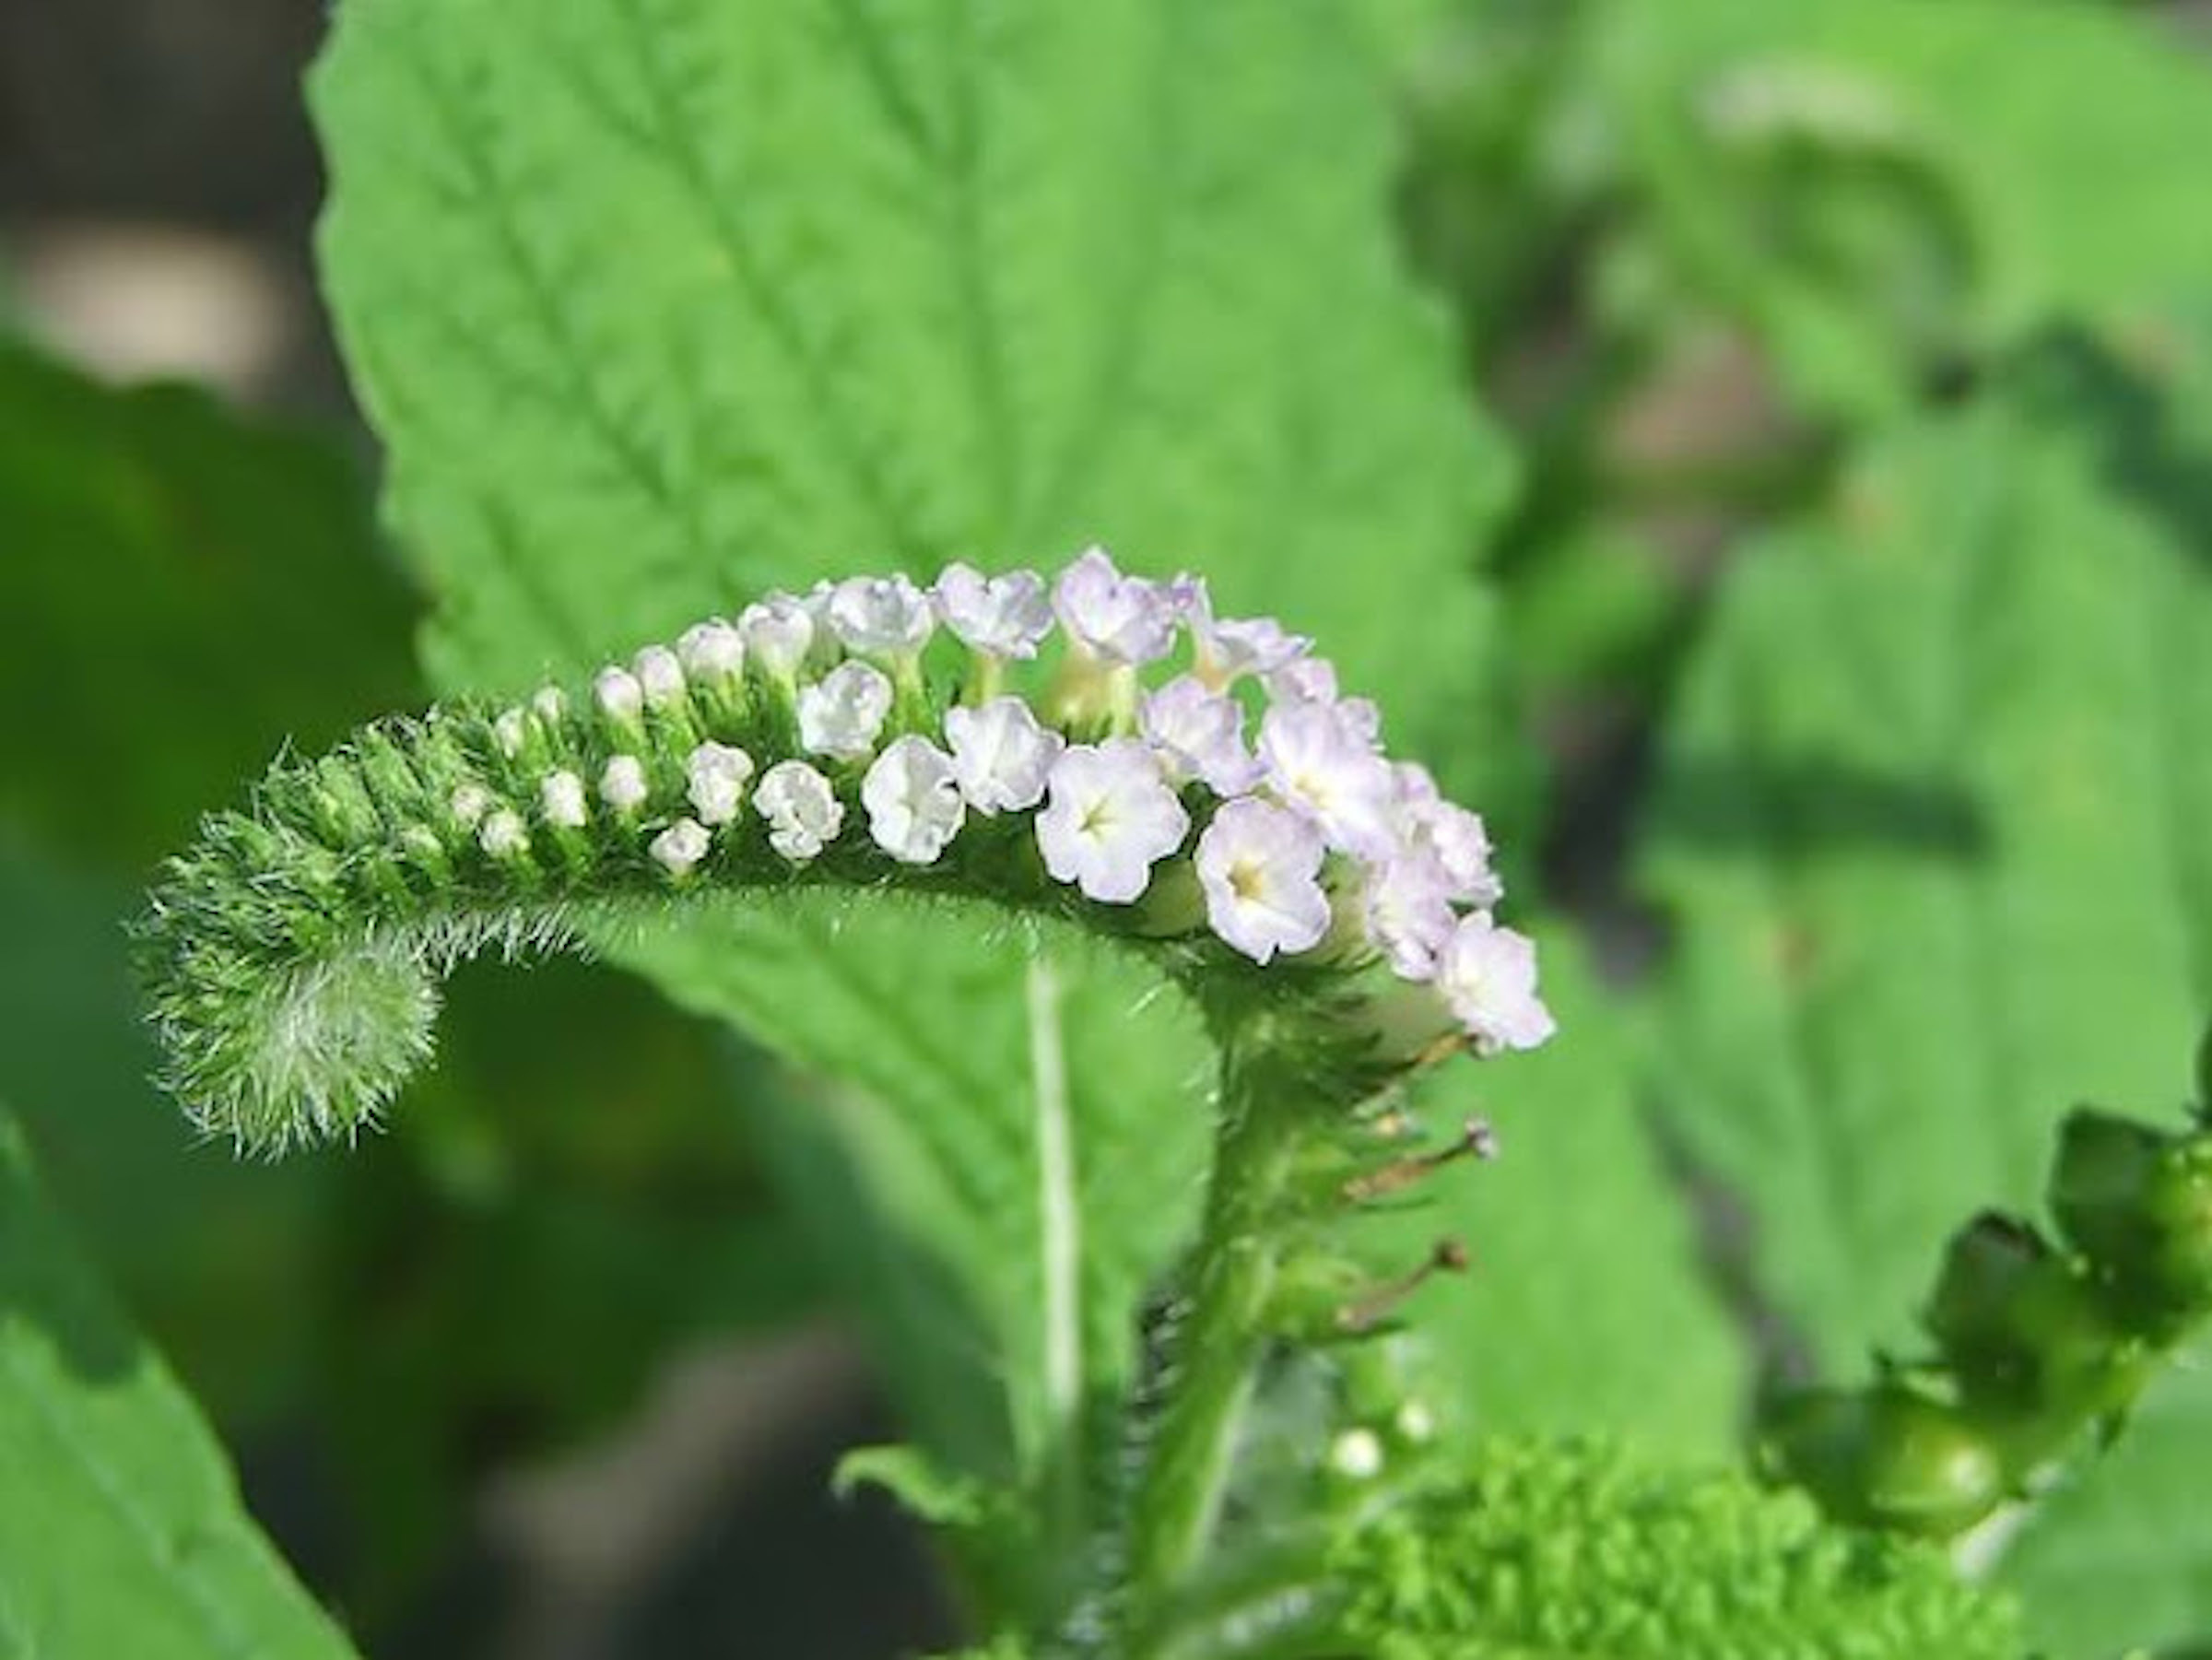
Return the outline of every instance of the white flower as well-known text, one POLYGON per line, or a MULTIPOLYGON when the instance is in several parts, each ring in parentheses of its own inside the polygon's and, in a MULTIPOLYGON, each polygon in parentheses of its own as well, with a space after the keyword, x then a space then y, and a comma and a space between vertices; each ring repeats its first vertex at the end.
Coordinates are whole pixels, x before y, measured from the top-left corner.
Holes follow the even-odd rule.
POLYGON ((705 857, 712 846, 709 831, 694 819, 687 817, 679 818, 653 840, 649 846, 650 854, 665 868, 672 877, 680 878, 688 875, 705 857))
POLYGON ((1218 794, 1227 796, 1243 794, 1258 783, 1263 771, 1247 748, 1242 734, 1243 710, 1230 696, 1210 689, 1194 676, 1181 676, 1148 694, 1139 708, 1139 729, 1171 779, 1179 783, 1202 780, 1218 794))
POLYGON ((1435 858, 1425 850, 1408 850, 1366 870, 1358 896, 1367 938, 1382 953, 1397 975, 1411 980, 1427 980, 1433 974, 1437 955, 1453 935, 1458 918, 1452 906, 1452 887, 1435 858))
POLYGON ((1040 724, 1026 702, 1015 697, 1000 697, 977 707, 955 706, 945 714, 945 729, 960 789, 971 806, 987 815, 1029 808, 1041 799, 1052 765, 1066 745, 1061 735, 1040 724))
POLYGON ((919 865, 933 864, 958 833, 966 813, 951 757, 924 738, 910 734, 894 740, 872 764, 863 781, 860 798, 867 813, 871 836, 879 846, 901 862, 919 865))
POLYGON ((641 712, 644 702, 644 690, 637 677, 618 665, 601 669, 594 681, 594 693, 599 706, 607 716, 618 722, 634 722, 641 712))
POLYGON ((1210 591, 1203 577, 1188 577, 1179 583, 1185 596, 1185 613, 1193 634, 1194 675, 1208 688, 1220 690, 1246 674, 1273 675, 1311 652, 1312 640, 1288 633, 1274 618, 1217 618, 1213 611, 1210 591))
POLYGON ((520 816, 511 808, 500 807, 485 818, 478 834, 479 842, 486 854, 496 858, 509 858, 523 853, 528 846, 528 833, 520 816))
POLYGON ((988 578, 966 564, 955 562, 942 571, 934 588, 938 613, 951 631, 971 649, 1003 658, 1032 659, 1052 626, 1053 615, 1041 574, 1024 569, 988 578))
POLYGON ((771 593, 742 610, 735 626, 745 649, 768 675, 787 681, 798 672, 815 641, 815 619, 807 603, 785 593, 771 593))
POLYGON ((608 760, 602 773, 599 789, 603 800, 618 813, 629 813, 643 806, 649 796, 649 785, 641 762, 634 756, 619 753, 608 760))
POLYGON ((633 661, 633 670, 646 700, 656 706, 665 706, 677 702, 684 697, 686 685, 682 665, 676 653, 664 645, 651 645, 640 651, 633 661))
POLYGON ((1463 917, 1438 957, 1435 984, 1470 1035, 1478 1054, 1535 1048, 1552 1035, 1556 1025, 1537 994, 1534 943, 1525 936, 1495 924, 1488 915, 1478 912, 1463 917))
POLYGON ((695 748, 687 759, 688 795, 700 822, 711 827, 730 822, 737 817, 744 797, 745 788, 755 771, 755 762, 744 749, 705 741, 695 748))
POLYGON ((547 685, 539 689, 531 698, 531 706, 542 723, 549 726, 557 724, 564 717, 567 708, 567 698, 561 688, 556 685, 547 685))
POLYGON ((449 809, 453 819, 465 828, 475 828, 491 808, 494 798, 488 790, 480 783, 471 781, 457 785, 449 800, 449 809))
POLYGON ((745 642, 736 629, 722 618, 711 618, 688 628, 677 642, 677 653, 685 672, 702 680, 735 677, 742 673, 745 660, 745 642))
POLYGON ((504 756, 510 759, 519 756, 525 743, 527 731, 525 712, 521 707, 506 709, 493 723, 494 740, 504 756))
POLYGON ((1166 654, 1172 645, 1180 610, 1173 597, 1160 584, 1120 572, 1103 547, 1090 547, 1063 571, 1053 589, 1053 608, 1075 642, 1094 655, 1118 665, 1140 665, 1166 654))
POLYGON ((912 656, 921 652, 935 629, 935 618, 929 598, 904 574, 884 577, 853 577, 835 585, 827 608, 830 626, 845 648, 855 653, 898 657, 912 656))
POLYGON ((844 810, 827 778, 810 764, 791 759, 770 766, 754 791, 753 806, 768 823, 770 846, 785 858, 798 863, 816 857, 841 829, 844 810))
POLYGON ((1213 931, 1236 949, 1264 965, 1279 952, 1297 953, 1316 946, 1328 931, 1332 911, 1317 877, 1327 851, 1319 832, 1310 822, 1287 809, 1244 797, 1221 806, 1199 838, 1194 861, 1213 931))
POLYGON ((868 755, 874 748, 892 703, 893 689, 888 677, 872 665, 849 661, 830 671, 821 681, 800 691, 797 709, 802 744, 807 751, 852 760, 868 755))
POLYGON ((1388 763, 1373 751, 1340 705, 1296 701, 1272 705, 1264 717, 1257 749, 1270 785, 1287 802, 1310 815, 1322 828, 1333 847, 1370 859, 1387 858, 1396 848, 1397 837, 1394 822, 1394 782, 1388 763))
POLYGON ((1503 895, 1503 885, 1491 865, 1492 848, 1482 818, 1468 809, 1441 798, 1401 807, 1400 820, 1408 846, 1432 859, 1445 884, 1449 899, 1481 908, 1493 907, 1503 895))
POLYGON ((547 774, 540 783, 541 811, 548 823, 566 829, 581 829, 586 824, 588 814, 583 781, 572 771, 562 770, 547 774))
POLYGON ((1111 739, 1097 746, 1070 746, 1054 763, 1048 780, 1048 801, 1036 818, 1037 837, 1047 868, 1057 881, 1075 883, 1088 898, 1103 902, 1129 903, 1140 897, 1149 883, 1151 865, 1175 852, 1189 830, 1188 815, 1166 782, 1151 751, 1134 739, 1111 739))

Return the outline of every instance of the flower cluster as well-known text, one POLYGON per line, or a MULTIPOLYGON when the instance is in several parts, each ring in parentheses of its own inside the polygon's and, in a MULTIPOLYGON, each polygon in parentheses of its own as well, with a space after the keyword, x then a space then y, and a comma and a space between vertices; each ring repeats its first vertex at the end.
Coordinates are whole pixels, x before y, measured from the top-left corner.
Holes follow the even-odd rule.
MULTIPOLYGON (((1333 665, 1274 619, 1219 618, 1202 578, 1158 582, 1125 573, 1094 547, 1052 579, 1024 570, 993 577, 954 563, 926 590, 901 574, 823 583, 806 595, 776 594, 600 672, 592 688, 599 715, 622 742, 592 780, 552 768, 538 782, 538 817, 549 834, 583 831, 595 814, 651 830, 648 851, 671 881, 689 880, 751 812, 780 858, 799 866, 863 842, 901 866, 930 866, 947 857, 972 821, 1023 816, 1043 873, 1102 906, 1144 906, 1145 932, 1206 931, 1258 964, 1282 958, 1384 964, 1485 1053, 1537 1045, 1553 1029, 1537 992, 1532 942, 1492 919, 1501 890, 1481 818, 1444 798, 1426 769, 1385 755, 1375 705, 1340 693, 1333 665), (944 635, 966 653, 962 695, 947 706, 932 699, 924 658, 944 635), (768 728, 794 736, 797 756, 760 759, 725 738, 768 728), (656 773, 651 744, 674 730, 685 736, 680 781, 656 773), (1037 677, 1032 696, 1006 689, 1015 671, 1037 677)), ((531 843, 524 817, 470 784, 451 802, 453 817, 493 859, 521 856, 531 843)), ((523 754, 534 718, 557 719, 560 694, 550 689, 494 723, 502 750, 523 754)))

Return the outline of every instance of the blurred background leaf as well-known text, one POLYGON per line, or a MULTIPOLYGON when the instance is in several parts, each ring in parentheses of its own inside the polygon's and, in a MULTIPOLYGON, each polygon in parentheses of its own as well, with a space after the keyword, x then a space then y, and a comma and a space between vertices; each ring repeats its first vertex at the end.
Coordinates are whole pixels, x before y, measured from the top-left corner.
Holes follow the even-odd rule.
MULTIPOLYGON (((2152 1112, 2186 1098, 2192 1048, 2212 993, 2212 558, 2200 509, 2212 453, 2178 447, 2159 392, 2076 336, 2030 348, 1972 407, 1899 431, 1851 472, 1828 521, 1780 536, 1746 563, 1700 648, 1669 733, 1645 859, 1653 888, 1680 924, 1659 986, 1650 1064, 1653 1091, 1711 1167, 1749 1207, 1752 1271, 1821 1366, 1840 1368, 1870 1341, 1911 1351, 1908 1318, 1925 1267, 1956 1219, 1985 1203, 2027 1209, 2038 1199, 2041 1148, 2062 1113, 2084 1099, 2152 1112)), ((2072 1549, 2100 1563, 2121 1550, 2088 1518, 2119 1511, 2151 1531, 2159 1482, 2112 1506, 2062 1506, 2035 1558, 2053 1584, 2072 1549)), ((2180 1634, 2139 1623, 2174 1608, 2171 1595, 2101 1605, 2106 1649, 2180 1634)), ((2169 1517, 2193 1596, 2212 1592, 2212 1542, 2169 1517)), ((2169 1454, 2212 1478, 2203 1441, 2169 1454)), ((2124 1480, 2133 1462, 2088 1475, 2090 1484, 2124 1480)), ((2077 1603, 2066 1619, 2078 1637, 2090 1619, 2077 1603)))
POLYGON ((0 1503, 0 1651, 21 1655, 130 1654, 150 1660, 209 1660, 253 1652, 298 1660, 338 1660, 353 1652, 242 1512, 226 1457, 183 1393, 107 1295, 34 1185, 27 1148, 12 1118, 0 1109, 0 1459, 10 1500, 0 1503))

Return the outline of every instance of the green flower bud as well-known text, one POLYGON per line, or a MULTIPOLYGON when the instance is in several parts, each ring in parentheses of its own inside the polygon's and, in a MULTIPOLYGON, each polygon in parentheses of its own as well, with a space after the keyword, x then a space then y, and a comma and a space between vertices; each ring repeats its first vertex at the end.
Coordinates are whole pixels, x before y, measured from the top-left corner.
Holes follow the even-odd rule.
POLYGON ((2175 1135, 2111 1114, 2082 1109, 2067 1119, 2051 1191, 2051 1207, 2064 1234, 2112 1283, 2131 1324, 2161 1341, 2212 1308, 2212 1132, 2175 1135))
POLYGON ((2007 1478, 2000 1454, 1959 1409, 1892 1381, 1862 1391, 1806 1390, 1784 1396, 1770 1411, 1761 1455, 1770 1472, 1801 1485, 1838 1521, 1937 1538, 1954 1536, 1989 1514, 2006 1494, 2007 1478))

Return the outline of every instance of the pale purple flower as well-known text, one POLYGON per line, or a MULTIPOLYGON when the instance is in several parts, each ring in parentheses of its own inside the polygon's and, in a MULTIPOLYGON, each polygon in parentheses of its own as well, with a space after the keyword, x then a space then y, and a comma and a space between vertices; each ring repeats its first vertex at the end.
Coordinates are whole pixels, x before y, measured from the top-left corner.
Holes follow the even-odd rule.
POLYGON ((650 794, 648 781, 639 758, 626 754, 618 754, 609 759, 603 771, 598 789, 603 800, 618 813, 629 813, 643 806, 650 794))
POLYGON ((851 660, 831 670, 821 681, 800 691, 797 709, 802 745, 807 751, 849 760, 872 753, 893 702, 892 683, 881 671, 865 663, 851 660))
POLYGON ((1117 738, 1094 746, 1073 746, 1064 751, 1051 770, 1046 804, 1035 819, 1038 842, 1047 867, 1055 880, 1077 885, 1087 897, 1102 902, 1129 903, 1139 898, 1149 884, 1151 865, 1176 851, 1189 831, 1189 818, 1149 750, 1136 740, 1117 738))
POLYGON ((1033 658, 1053 623, 1042 577, 1034 571, 1019 570, 989 578, 964 563, 955 562, 942 571, 934 588, 937 611, 947 628, 970 648, 999 658, 1024 659, 1033 658))
POLYGON ((1257 750, 1269 784, 1285 802, 1310 815, 1323 830, 1332 846, 1371 861, 1389 857, 1398 843, 1394 821, 1394 782, 1388 763, 1374 752, 1340 705, 1300 701, 1274 704, 1264 716, 1257 750))
POLYGON ((657 707, 671 705, 683 698, 686 690, 686 678, 677 653, 663 645, 651 645, 637 653, 632 667, 646 701, 657 707))
POLYGON ((936 624, 930 598, 904 574, 854 577, 835 584, 827 606, 830 623, 839 641, 853 653, 895 658, 911 657, 922 652, 936 624))
POLYGON ((700 821, 711 828, 735 819, 756 767, 752 759, 744 749, 710 741, 698 745, 687 759, 688 795, 700 821))
POLYGON ((1554 1019, 1537 994, 1534 943, 1525 936, 1496 924, 1483 912, 1465 915, 1437 958, 1435 985, 1469 1034, 1478 1054, 1534 1048, 1549 1039, 1556 1028, 1554 1019))
POLYGON ((1265 684, 1271 697, 1279 701, 1335 703, 1339 696, 1339 683, 1335 666, 1328 659, 1306 654, 1296 658, 1264 675, 1265 684))
POLYGON ((1231 697, 1208 688, 1194 676, 1181 676, 1148 694, 1139 708, 1139 731, 1153 748, 1171 780, 1181 783, 1201 780, 1224 797, 1241 794, 1257 784, 1263 771, 1244 743, 1242 709, 1231 697))
POLYGON ((677 641, 677 655, 686 673, 702 681, 731 678, 742 674, 745 661, 745 642, 738 630, 724 618, 712 618, 690 627, 677 641))
POLYGON ((745 607, 735 626, 745 648, 756 664, 775 679, 792 679, 805 662, 817 636, 814 616, 807 603, 786 593, 775 592, 745 607))
POLYGON ((653 840, 648 850, 652 857, 663 865, 672 877, 684 878, 705 858, 712 845, 709 831, 694 819, 687 817, 679 818, 653 840))
POLYGON ((1240 952, 1265 965, 1278 952, 1296 953, 1316 946, 1329 930, 1330 903, 1317 878, 1327 850, 1314 825, 1290 811, 1256 799, 1243 798, 1223 804, 1198 838, 1194 864, 1206 901, 1208 919, 1215 933, 1240 952))
POLYGON ((945 715, 945 729, 960 788, 969 804, 985 815, 1030 808, 1041 799, 1052 766, 1066 745, 1062 735, 1041 724, 1026 702, 1015 697, 998 697, 978 707, 954 706, 945 715))
POLYGON ((1104 548, 1092 546, 1064 570, 1053 588, 1053 607, 1073 642, 1089 653, 1114 665, 1140 665, 1164 656, 1172 646, 1180 612, 1174 597, 1159 583, 1121 572, 1104 548))
POLYGON ((908 734, 892 741, 871 766, 862 782, 861 797, 873 840, 895 859, 922 865, 935 862, 958 833, 964 819, 965 808, 951 757, 924 738, 908 734))
POLYGON ((563 829, 582 829, 587 821, 588 814, 584 784, 581 777, 572 771, 558 770, 546 775, 540 783, 541 813, 548 823, 563 829))
POLYGON ((1177 583, 1184 597, 1184 613, 1190 625, 1194 649, 1194 673, 1206 687, 1220 690, 1249 673, 1268 677, 1308 654, 1312 643, 1309 638, 1290 634, 1274 618, 1218 618, 1214 614, 1209 587, 1202 577, 1188 577, 1177 583))
POLYGON ((789 759, 772 765, 762 775, 753 794, 753 804, 769 826, 769 844, 782 856, 795 863, 814 859, 842 828, 844 810, 826 776, 806 762, 789 759))
POLYGON ((1437 801, 1406 815, 1409 845, 1430 854, 1448 882, 1453 900, 1484 909, 1494 905, 1503 896, 1503 886, 1491 865, 1492 848, 1482 818, 1475 813, 1450 801, 1437 801))
POLYGON ((1457 923, 1450 883, 1434 857, 1425 850, 1408 850, 1364 870, 1357 895, 1367 938, 1387 960, 1394 972, 1406 979, 1426 980, 1432 977, 1438 954, 1452 936, 1457 923))

